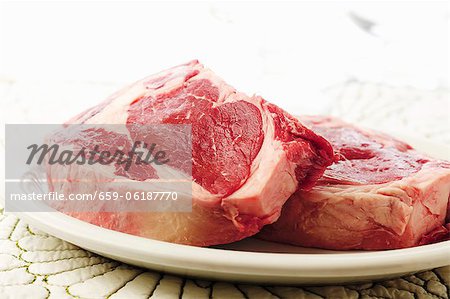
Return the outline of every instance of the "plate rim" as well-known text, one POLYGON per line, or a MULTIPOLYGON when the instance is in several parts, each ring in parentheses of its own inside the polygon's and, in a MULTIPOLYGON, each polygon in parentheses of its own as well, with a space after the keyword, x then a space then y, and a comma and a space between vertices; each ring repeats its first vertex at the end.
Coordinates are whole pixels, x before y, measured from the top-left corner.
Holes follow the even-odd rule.
POLYGON ((218 248, 198 247, 172 243, 131 235, 107 229, 82 221, 59 212, 16 212, 15 215, 45 232, 91 251, 114 255, 121 254, 126 258, 141 260, 151 258, 150 262, 156 262, 162 266, 181 268, 187 268, 194 271, 212 271, 224 274, 244 273, 247 275, 266 276, 298 276, 301 269, 303 276, 322 278, 330 276, 331 272, 336 272, 341 277, 352 277, 360 275, 368 275, 366 270, 370 268, 370 275, 388 274, 411 272, 426 269, 422 265, 426 263, 430 269, 450 264, 450 241, 448 241, 402 249, 379 251, 357 252, 345 251, 337 253, 277 253, 238 251, 218 248), (414 261, 414 257, 423 256, 424 262, 414 261), (266 271, 270 268, 270 274, 261 274, 262 270, 266 271), (181 260, 185 263, 180 267, 181 260), (83 234, 77 233, 83 230, 83 234), (334 267, 334 271, 329 270, 334 267))

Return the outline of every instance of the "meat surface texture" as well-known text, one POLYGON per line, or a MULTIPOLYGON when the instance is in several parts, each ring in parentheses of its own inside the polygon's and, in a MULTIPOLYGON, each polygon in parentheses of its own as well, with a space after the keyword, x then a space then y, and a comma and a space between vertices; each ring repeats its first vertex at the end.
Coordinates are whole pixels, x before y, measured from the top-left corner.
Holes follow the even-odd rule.
POLYGON ((448 225, 445 224, 450 192, 450 163, 446 161, 438 161, 417 152, 407 144, 384 134, 361 129, 331 117, 316 117, 300 117, 300 120, 330 141, 339 157, 339 161, 330 166, 312 190, 300 190, 293 195, 283 207, 282 214, 277 222, 264 228, 258 236, 264 239, 303 246, 340 250, 356 249, 369 250, 376 250, 402 248, 425 244, 447 239, 449 235, 448 225))
MULTIPOLYGON (((80 219, 109 229, 160 240, 178 243, 203 246, 233 242, 255 234, 265 225, 273 222, 279 217, 282 205, 297 189, 310 190, 333 160, 334 154, 330 144, 323 138, 301 124, 297 119, 258 96, 249 96, 237 91, 196 60, 148 77, 133 84, 110 96, 106 101, 71 119, 68 123, 99 124, 140 124, 144 125, 159 124, 187 124, 192 126, 192 212, 78 212, 70 214, 80 219)), ((84 193, 93 193, 98 187, 95 183, 101 180, 124 180, 145 182, 158 179, 158 174, 148 165, 132 171, 115 171, 105 167, 89 173, 81 171, 76 164, 63 171, 65 182, 51 179, 54 174, 62 171, 60 166, 49 166, 50 190, 67 193, 80 191, 71 183, 79 177, 92 182, 84 193)), ((184 171, 184 165, 170 164, 174 172, 184 171)), ((94 140, 102 140, 111 135, 106 132, 101 136, 95 136, 94 140)), ((86 134, 73 139, 90 141, 86 134)), ((113 138, 106 144, 113 145, 120 139, 113 138)), ((122 144, 131 143, 123 140, 128 134, 121 134, 122 144)), ((130 131, 131 137, 139 133, 130 131)))

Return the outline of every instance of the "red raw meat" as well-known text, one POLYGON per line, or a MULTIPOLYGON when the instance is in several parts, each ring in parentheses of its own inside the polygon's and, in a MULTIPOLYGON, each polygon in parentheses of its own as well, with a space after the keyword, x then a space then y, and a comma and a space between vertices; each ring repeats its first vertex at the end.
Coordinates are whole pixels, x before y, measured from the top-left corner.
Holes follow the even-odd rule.
POLYGON ((387 135, 358 128, 335 118, 314 116, 299 118, 306 124, 330 141, 340 157, 339 161, 330 166, 313 190, 300 190, 293 195, 283 207, 282 214, 277 222, 264 228, 258 236, 264 239, 308 247, 315 247, 340 250, 352 249, 375 250, 410 247, 446 239, 449 235, 449 231, 445 224, 450 192, 450 162, 433 159, 417 152, 408 145, 387 135))
MULTIPOLYGON (((80 212, 70 214, 80 219, 106 228, 150 238, 179 243, 203 246, 233 242, 257 233, 264 225, 274 222, 278 218, 283 204, 298 189, 307 190, 311 188, 334 159, 333 150, 327 141, 302 125, 299 121, 276 106, 267 102, 259 96, 248 96, 237 91, 196 60, 151 76, 135 83, 114 94, 104 102, 73 118, 69 123, 99 124, 188 124, 192 126, 192 192, 193 200, 192 213, 172 212, 80 212)), ((158 179, 157 173, 148 165, 126 171, 120 168, 97 167, 98 171, 88 173, 80 171, 76 164, 67 170, 61 170, 61 166, 54 165, 49 167, 50 190, 67 193, 80 191, 70 182, 82 178, 92 182, 82 193, 93 193, 98 187, 96 182, 100 180, 117 180, 142 181, 158 179), (51 178, 55 176, 66 179, 63 183, 51 178)), ((118 141, 125 147, 129 147, 131 143, 124 134, 105 141, 105 136, 89 136, 83 134, 64 140, 69 143, 77 142, 102 143, 104 147, 115 148, 118 141)), ((139 139, 141 132, 137 130, 130 130, 131 139, 139 139)), ((173 171, 184 171, 186 166, 172 163, 173 171)), ((178 140, 166 141, 175 145, 178 140)))

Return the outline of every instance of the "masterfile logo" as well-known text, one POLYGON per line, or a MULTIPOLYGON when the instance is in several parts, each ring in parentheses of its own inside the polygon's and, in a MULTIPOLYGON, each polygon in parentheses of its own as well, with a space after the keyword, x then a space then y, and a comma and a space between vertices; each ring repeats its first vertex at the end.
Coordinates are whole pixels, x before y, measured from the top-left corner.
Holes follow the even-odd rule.
POLYGON ((112 212, 129 211, 190 211, 192 196, 192 158, 191 125, 156 124, 152 125, 114 125, 102 124, 26 125, 6 125, 6 183, 5 206, 6 211, 40 211, 57 210, 67 212, 90 211, 112 212))
POLYGON ((124 164, 124 168, 127 172, 133 163, 139 164, 150 164, 163 165, 171 160, 166 159, 166 151, 161 150, 154 153, 154 150, 157 145, 153 142, 150 146, 146 142, 140 141, 135 141, 130 151, 126 152, 120 149, 116 149, 112 152, 108 150, 101 151, 99 145, 95 145, 92 150, 83 147, 77 151, 66 150, 60 151, 60 147, 57 143, 52 145, 46 144, 39 145, 34 143, 26 148, 30 150, 30 155, 26 162, 29 166, 36 157, 36 163, 40 165, 43 163, 45 158, 48 157, 47 163, 50 165, 58 164, 63 165, 68 165, 75 164, 80 165, 87 164, 92 165, 96 164, 107 165, 115 163, 124 164), (142 147, 142 151, 138 149, 142 147))

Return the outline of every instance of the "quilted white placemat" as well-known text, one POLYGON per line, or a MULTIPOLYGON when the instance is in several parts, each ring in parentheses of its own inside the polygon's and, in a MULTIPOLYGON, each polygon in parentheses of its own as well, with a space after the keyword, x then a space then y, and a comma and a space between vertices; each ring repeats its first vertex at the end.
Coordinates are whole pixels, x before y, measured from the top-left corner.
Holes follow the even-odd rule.
MULTIPOLYGON (((381 282, 356 285, 317 287, 289 287, 246 285, 192 280, 133 267, 95 255, 68 243, 39 231, 12 215, 5 215, 0 215, 0 298, 173 298, 444 298, 449 299, 450 279, 450 266, 436 269, 401 278, 381 282)), ((426 91, 350 81, 325 90, 326 94, 331 98, 330 105, 322 112, 339 116, 347 120, 383 130, 395 131, 426 138, 441 143, 450 144, 449 95, 447 90, 426 91)), ((54 122, 63 121, 86 106, 86 94, 92 97, 91 105, 114 90, 118 85, 79 82, 62 85, 58 88, 27 82, 0 81, 0 96, 7 109, 2 111, 2 118, 8 123, 40 122, 45 123, 50 113, 54 122), (84 101, 79 101, 79 97, 84 97, 84 101), (39 101, 29 101, 31 97, 39 101)))
POLYGON ((436 269, 397 279, 377 283, 343 286, 311 287, 293 287, 242 285, 220 282, 211 282, 187 279, 132 267, 96 255, 57 238, 48 235, 28 225, 13 215, 0 215, 0 298, 109 298, 113 299, 123 298, 127 299, 138 298, 244 298, 362 298, 449 298, 448 293, 450 285, 450 266, 436 269))

